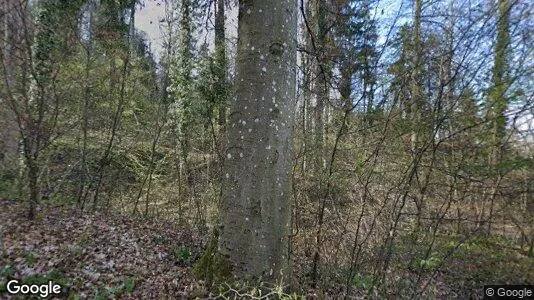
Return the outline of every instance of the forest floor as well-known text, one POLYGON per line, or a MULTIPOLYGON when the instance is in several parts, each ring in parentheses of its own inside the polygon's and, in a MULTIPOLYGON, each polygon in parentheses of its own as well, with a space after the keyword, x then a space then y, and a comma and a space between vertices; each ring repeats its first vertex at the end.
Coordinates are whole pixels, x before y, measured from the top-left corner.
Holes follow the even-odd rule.
POLYGON ((43 208, 39 218, 32 222, 28 221, 21 206, 14 201, 0 200, 0 222, 3 246, 0 262, 0 299, 6 295, 4 290, 8 278, 22 279, 25 284, 45 283, 51 280, 63 286, 66 294, 71 298, 108 299, 113 298, 149 299, 160 298, 165 295, 172 299, 206 295, 208 291, 192 277, 192 264, 200 254, 205 242, 206 235, 194 230, 186 230, 171 223, 119 215, 107 215, 99 213, 83 213, 67 207, 43 208))
MULTIPOLYGON (((126 215, 86 212, 82 214, 69 205, 42 207, 38 218, 31 222, 26 219, 23 205, 16 201, 0 200, 0 299, 7 297, 6 284, 9 279, 18 279, 27 284, 42 284, 50 280, 63 286, 64 295, 71 299, 85 298, 96 299, 121 298, 125 299, 196 298, 207 298, 209 291, 207 286, 193 277, 192 272, 194 263, 200 256, 207 243, 208 233, 193 229, 185 229, 174 223, 126 215)), ((393 267, 395 273, 407 279, 417 274, 434 278, 422 298, 479 298, 483 284, 534 284, 534 259, 506 245, 505 241, 498 239, 472 239, 458 247, 449 239, 439 237, 436 241, 444 252, 450 252, 451 247, 457 248, 444 264, 440 261, 441 253, 435 253, 426 261, 408 265, 401 259, 406 249, 397 248, 398 255, 393 267)), ((362 296, 370 280, 363 274, 355 279, 351 295, 362 296)), ((336 292, 331 291, 318 298, 336 298, 336 292)), ((321 294, 304 287, 308 296, 321 294)))

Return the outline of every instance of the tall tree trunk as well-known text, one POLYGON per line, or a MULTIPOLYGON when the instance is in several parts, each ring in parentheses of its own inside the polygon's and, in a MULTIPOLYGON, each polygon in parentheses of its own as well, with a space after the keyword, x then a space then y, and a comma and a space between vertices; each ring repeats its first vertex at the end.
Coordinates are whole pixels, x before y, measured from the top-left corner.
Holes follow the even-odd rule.
POLYGON ((191 150, 191 131, 190 127, 193 122, 191 113, 192 111, 192 66, 193 66, 191 49, 193 44, 192 37, 192 4, 191 0, 183 0, 181 4, 179 47, 179 64, 177 72, 177 99, 179 106, 180 112, 178 128, 179 141, 181 153, 181 160, 180 171, 183 175, 181 177, 183 181, 183 187, 182 200, 194 198, 192 175, 190 169, 189 157, 191 150))
POLYGON ((231 123, 228 127, 229 145, 223 170, 224 184, 224 193, 221 210, 222 229, 219 244, 220 252, 227 257, 233 268, 234 275, 243 278, 248 276, 261 277, 269 281, 285 279, 289 278, 288 257, 288 240, 290 232, 291 171, 292 163, 292 127, 294 115, 296 84, 296 37, 297 29, 296 0, 251 1, 240 2, 239 14, 237 59, 236 96, 232 106, 231 123))
MULTIPOLYGON (((421 38, 421 19, 422 7, 421 0, 415 0, 414 3, 413 38, 414 50, 413 59, 414 69, 412 73, 411 84, 411 89, 412 97, 411 101, 412 126, 411 147, 414 164, 418 158, 420 145, 420 127, 424 126, 421 115, 423 106, 422 81, 422 74, 421 57, 422 53, 421 38)), ((425 209, 422 195, 414 195, 414 199, 417 211, 417 218, 414 232, 418 232, 421 227, 421 220, 425 209)), ((419 170, 415 170, 416 177, 419 170)))
POLYGON ((311 76, 314 78, 313 87, 313 93, 315 97, 314 116, 314 140, 316 152, 316 171, 322 171, 324 166, 324 145, 325 123, 325 104, 328 100, 329 92, 328 79, 329 71, 329 64, 327 60, 327 36, 328 32, 327 23, 327 12, 325 0, 315 0, 309 2, 312 6, 311 11, 313 17, 314 31, 316 42, 314 51, 316 58, 313 64, 313 72, 311 76))
POLYGON ((493 86, 490 95, 488 111, 489 120, 492 127, 492 142, 489 160, 490 165, 496 164, 500 158, 504 142, 505 129, 506 125, 506 120, 504 114, 508 106, 508 102, 506 95, 509 85, 507 78, 509 45, 510 41, 509 30, 509 25, 510 5, 509 0, 498 0, 498 6, 497 25, 493 72, 493 86))
MULTIPOLYGON (((310 109, 310 74, 309 70, 310 62, 310 56, 302 54, 301 57, 301 67, 303 71, 302 88, 301 95, 302 93, 301 114, 302 130, 301 134, 302 138, 301 151, 302 161, 301 166, 301 170, 304 174, 307 170, 307 166, 309 157, 308 151, 310 147, 309 143, 310 121, 309 113, 310 109)), ((308 45, 310 44, 309 39, 309 35, 306 35, 306 40, 305 44, 308 45)))
POLYGON ((51 102, 53 95, 51 89, 54 80, 53 75, 55 67, 54 56, 57 52, 58 37, 55 26, 56 26, 59 18, 57 2, 53 0, 39 2, 40 9, 36 19, 36 26, 34 42, 28 52, 31 57, 32 76, 24 79, 29 81, 29 86, 26 92, 29 96, 29 100, 25 105, 26 110, 23 123, 21 133, 23 141, 23 148, 25 159, 29 192, 29 210, 28 215, 31 220, 36 216, 36 207, 40 197, 39 178, 41 153, 45 148, 51 134, 51 128, 46 128, 49 124, 51 102))
MULTIPOLYGON (((28 197, 29 202, 28 217, 31 220, 35 219, 36 214, 36 210, 39 200, 40 189, 39 188, 39 169, 36 161, 38 157, 31 157, 31 153, 26 154, 26 163, 28 171, 27 173, 28 179, 29 199, 28 197)), ((26 152, 27 150, 23 150, 26 152)))
MULTIPOLYGON (((0 62, 3 66, 0 63, 0 170, 11 173, 14 178, 19 168, 20 153, 18 150, 20 142, 20 134, 17 127, 17 115, 10 107, 8 98, 10 93, 7 90, 13 85, 15 63, 16 65, 17 49, 16 43, 17 37, 17 28, 21 26, 19 18, 24 15, 22 11, 19 13, 12 13, 22 9, 12 0, 4 0, 0 5, 0 58, 0 62)), ((22 186, 20 178, 17 178, 17 186, 22 186)))
POLYGON ((94 0, 89 0, 86 5, 84 13, 86 16, 86 24, 85 24, 87 32, 86 42, 85 46, 86 54, 84 92, 84 100, 81 124, 82 140, 80 170, 80 180, 78 190, 77 201, 80 205, 85 195, 86 182, 88 178, 87 169, 87 147, 88 133, 89 111, 91 103, 91 81, 90 72, 92 65, 92 56, 93 24, 93 12, 96 7, 94 0))
POLYGON ((226 123, 227 99, 227 85, 226 81, 227 81, 226 75, 227 67, 225 31, 225 15, 224 0, 217 0, 216 5, 215 30, 215 46, 217 65, 217 93, 221 99, 217 99, 219 111, 218 112, 218 125, 223 126, 223 128, 226 123))
MULTIPOLYGON (((490 106, 488 111, 491 127, 491 143, 488 161, 490 166, 494 168, 498 168, 498 165, 502 158, 505 142, 506 120, 505 113, 508 108, 508 101, 506 94, 509 87, 508 76, 508 58, 510 38, 509 31, 509 19, 511 4, 509 0, 499 0, 497 4, 498 5, 497 26, 495 52, 493 71, 493 86, 490 95, 490 106)), ((493 191, 491 197, 488 221, 488 233, 491 233, 492 222, 494 207, 494 201, 498 192, 497 187, 502 178, 502 170, 496 169, 497 178, 494 183, 493 191)))
POLYGON ((419 140, 420 138, 417 129, 420 125, 420 118, 422 102, 421 79, 421 31, 421 0, 414 0, 413 41, 414 48, 413 59, 414 69, 412 73, 411 84, 411 91, 412 95, 411 104, 411 111, 413 124, 411 142, 412 151, 415 155, 419 145, 419 140))

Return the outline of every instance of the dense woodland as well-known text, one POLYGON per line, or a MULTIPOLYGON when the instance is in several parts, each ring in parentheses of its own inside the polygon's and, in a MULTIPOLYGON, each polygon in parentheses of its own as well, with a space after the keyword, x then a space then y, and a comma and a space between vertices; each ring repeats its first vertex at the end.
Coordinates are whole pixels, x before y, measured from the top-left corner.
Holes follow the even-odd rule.
POLYGON ((534 4, 525 0, 85 0, 1 0, 0 15, 0 298, 6 295, 6 283, 13 278, 29 283, 52 281, 61 283, 65 297, 74 298, 280 298, 482 298, 484 284, 534 284, 534 23, 534 4), (165 14, 158 19, 163 40, 153 41, 135 25, 147 4, 161 7, 165 14), (156 54, 153 44, 163 44, 156 54))

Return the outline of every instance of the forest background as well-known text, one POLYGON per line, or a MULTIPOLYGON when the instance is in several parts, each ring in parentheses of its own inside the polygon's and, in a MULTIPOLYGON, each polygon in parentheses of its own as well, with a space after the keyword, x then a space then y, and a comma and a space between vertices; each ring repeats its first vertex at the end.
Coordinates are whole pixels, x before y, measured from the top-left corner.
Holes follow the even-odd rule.
MULTIPOLYGON (((274 80, 272 86, 288 90, 290 96, 257 114, 278 119, 288 104, 295 119, 287 127, 292 154, 287 189, 282 205, 289 213, 289 224, 278 224, 281 232, 287 229, 287 264, 293 266, 285 283, 298 295, 340 296, 465 297, 476 295, 485 283, 533 283, 534 226, 534 133, 532 3, 522 0, 471 1, 467 0, 355 1, 299 0, 294 5, 296 35, 286 42, 295 44, 295 89, 274 80)), ((14 223, 46 229, 55 213, 62 211, 59 224, 73 216, 101 214, 128 216, 140 222, 168 223, 198 234, 198 242, 187 246, 161 239, 170 261, 179 261, 179 267, 200 280, 193 294, 226 293, 287 293, 264 282, 263 289, 253 289, 256 283, 219 285, 222 274, 206 268, 201 254, 214 245, 212 237, 227 213, 229 166, 241 154, 230 147, 240 135, 230 134, 237 124, 236 107, 241 100, 238 77, 251 85, 262 77, 243 77, 238 40, 237 24, 253 2, 216 0, 150 1, 114 0, 39 1, 5 0, 0 6, 0 136, 0 196, 6 217, 0 231, 4 241, 0 279, 18 277, 48 278, 54 269, 73 293, 110 294, 108 282, 100 278, 89 293, 81 283, 66 279, 73 268, 54 264, 35 272, 35 257, 45 257, 41 246, 22 251, 11 230, 14 223), (145 7, 159 9, 161 16, 144 15, 145 7), (155 27, 162 32, 155 38, 155 27)), ((124 288, 132 277, 141 286, 144 276, 136 273, 120 279, 124 288)), ((123 288, 121 293, 141 293, 141 289, 123 288)), ((263 216, 277 216, 275 209, 262 212, 263 216)), ((258 178, 276 182, 275 174, 258 178)), ((277 151, 274 160, 286 155, 277 151)), ((278 48, 268 48, 276 57, 278 48)))

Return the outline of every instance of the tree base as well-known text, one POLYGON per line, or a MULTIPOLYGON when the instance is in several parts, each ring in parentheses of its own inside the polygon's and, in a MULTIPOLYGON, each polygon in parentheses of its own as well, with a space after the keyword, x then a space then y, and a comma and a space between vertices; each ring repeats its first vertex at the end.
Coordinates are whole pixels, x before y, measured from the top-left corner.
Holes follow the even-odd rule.
POLYGON ((214 283, 221 283, 226 281, 232 277, 233 268, 227 257, 218 251, 218 246, 219 232, 215 228, 212 236, 205 251, 195 266, 193 272, 194 275, 197 279, 206 281, 210 285, 214 283))

